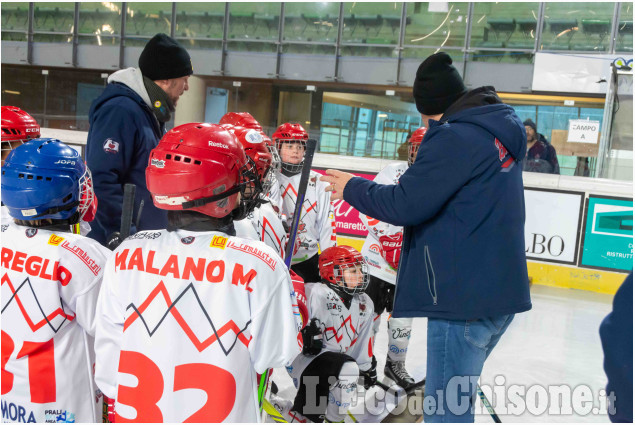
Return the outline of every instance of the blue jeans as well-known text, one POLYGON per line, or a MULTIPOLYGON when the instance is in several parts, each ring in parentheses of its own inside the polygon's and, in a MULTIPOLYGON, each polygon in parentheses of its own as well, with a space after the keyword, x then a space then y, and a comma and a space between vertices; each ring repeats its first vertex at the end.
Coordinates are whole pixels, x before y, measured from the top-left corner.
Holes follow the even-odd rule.
POLYGON ((513 319, 514 314, 473 320, 460 320, 428 319, 427 350, 427 371, 425 389, 424 422, 474 422, 474 405, 477 383, 485 361, 513 319))

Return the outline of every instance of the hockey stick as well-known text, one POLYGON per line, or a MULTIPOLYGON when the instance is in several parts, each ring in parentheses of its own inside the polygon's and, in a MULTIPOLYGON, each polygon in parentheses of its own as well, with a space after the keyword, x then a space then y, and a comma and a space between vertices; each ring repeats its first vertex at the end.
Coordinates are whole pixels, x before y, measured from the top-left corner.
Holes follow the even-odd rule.
POLYGON ((501 423, 500 419, 494 410, 486 396, 483 392, 480 386, 480 385, 477 384, 477 392, 484 406, 485 406, 495 423, 501 423))
POLYGON ((291 262, 291 258, 293 254, 293 250, 297 233, 297 229, 299 222, 310 173, 317 142, 315 139, 308 139, 306 145, 306 149, 303 166, 301 174, 296 202, 289 238, 287 244, 285 256, 285 263, 289 269, 291 262))
POLYGON ((109 249, 114 250, 130 235, 130 229, 132 222, 136 186, 127 182, 124 186, 124 192, 122 206, 122 213, 119 232, 115 232, 108 237, 107 246, 109 249))
MULTIPOLYGON (((285 255, 285 266, 290 269, 291 260, 301 213, 302 206, 304 201, 313 159, 317 143, 316 139, 307 139, 306 148, 304 159, 294 213, 290 230, 290 236, 288 240, 285 255)), ((265 400, 265 394, 267 387, 269 375, 269 369, 261 375, 258 391, 258 399, 259 405, 263 410, 263 403, 265 400)))

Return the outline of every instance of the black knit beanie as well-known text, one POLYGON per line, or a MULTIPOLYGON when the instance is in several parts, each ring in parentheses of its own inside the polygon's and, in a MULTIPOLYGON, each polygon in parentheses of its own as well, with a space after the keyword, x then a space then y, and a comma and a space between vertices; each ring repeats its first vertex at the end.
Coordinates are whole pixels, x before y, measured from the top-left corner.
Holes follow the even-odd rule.
POLYGON ((535 123, 530 119, 526 119, 523 124, 524 126, 528 126, 532 128, 534 132, 537 132, 537 127, 535 123))
POLYGON ((456 100, 468 91, 464 84, 460 75, 452 63, 451 57, 446 52, 439 52, 430 56, 422 62, 417 71, 415 81, 413 85, 413 95, 415 99, 417 110, 424 115, 435 115, 444 113, 456 100))
POLYGON ((177 41, 165 34, 159 33, 154 36, 146 45, 139 58, 139 67, 143 75, 154 81, 159 80, 177 78, 192 75, 193 71, 191 60, 187 51, 177 41))

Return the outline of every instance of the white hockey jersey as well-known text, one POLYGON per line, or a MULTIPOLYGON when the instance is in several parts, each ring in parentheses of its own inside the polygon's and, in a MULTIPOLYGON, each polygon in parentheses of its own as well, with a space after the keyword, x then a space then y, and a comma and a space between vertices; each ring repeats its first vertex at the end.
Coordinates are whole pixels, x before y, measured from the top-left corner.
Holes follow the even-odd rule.
MULTIPOLYGON (((403 227, 379 221, 360 212, 359 215, 360 219, 368 229, 368 233, 361 251, 368 265, 369 271, 371 275, 390 283, 395 284, 397 271, 381 256, 381 245, 379 241, 380 237, 386 235, 392 235, 403 231, 403 227)), ((408 167, 406 162, 390 163, 378 173, 373 180, 380 184, 389 184, 393 185, 398 183, 400 177, 404 174, 408 167)))
POLYGON ((97 356, 96 381, 103 393, 116 400, 115 410, 118 419, 142 422, 257 422, 259 418, 256 373, 288 364, 300 350, 297 337, 299 323, 294 313, 295 296, 288 271, 280 257, 263 243, 211 231, 203 232, 159 230, 139 232, 125 240, 113 254, 105 268, 104 281, 98 304, 95 348, 97 356))
POLYGON ((255 240, 260 240, 275 250, 281 258, 284 258, 288 237, 283 225, 281 216, 275 211, 271 203, 267 202, 256 208, 243 220, 234 222, 237 236, 255 240))
MULTIPOLYGON (((350 308, 348 308, 337 293, 326 284, 318 282, 305 284, 305 288, 309 306, 309 317, 318 319, 323 335, 323 348, 318 356, 326 352, 337 352, 344 353, 355 359, 360 369, 365 371, 370 368, 373 354, 371 338, 373 334, 374 308, 371 298, 365 293, 356 294, 352 298, 350 308)), ((287 369, 297 389, 303 370, 317 357, 300 354, 287 369)))
POLYGON ((101 422, 101 396, 95 384, 93 372, 94 362, 93 337, 95 330, 95 311, 106 260, 110 252, 94 240, 70 233, 19 226, 9 220, 1 224, 2 246, 1 254, 2 326, 2 422, 101 422))
MULTIPOLYGON (((333 206, 330 200, 330 193, 325 190, 328 184, 319 180, 320 174, 311 170, 297 231, 300 244, 299 248, 292 258, 292 264, 296 264, 307 260, 318 253, 318 244, 321 251, 336 245, 336 232, 333 206)), ((278 206, 281 212, 287 218, 289 225, 292 221, 301 174, 288 177, 281 173, 275 173, 279 188, 280 199, 273 199, 273 204, 278 206)))

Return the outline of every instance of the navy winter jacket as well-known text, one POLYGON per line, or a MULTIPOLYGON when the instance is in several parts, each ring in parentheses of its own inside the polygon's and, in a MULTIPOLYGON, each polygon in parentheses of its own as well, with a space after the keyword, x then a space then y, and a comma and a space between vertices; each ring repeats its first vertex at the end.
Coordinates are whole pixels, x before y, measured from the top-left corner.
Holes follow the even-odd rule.
POLYGON ((92 103, 89 113, 90 126, 88 135, 86 157, 88 166, 92 173, 95 192, 98 199, 98 207, 95 219, 91 224, 92 231, 87 235, 104 245, 109 235, 120 229, 124 183, 132 183, 136 185, 136 191, 132 233, 142 230, 162 229, 167 227, 167 212, 155 207, 146 186, 145 173, 150 152, 158 143, 165 131, 164 126, 159 123, 148 105, 150 101, 139 71, 133 67, 113 74, 109 79, 109 83, 102 94, 92 103), (134 226, 142 199, 144 202, 138 228, 134 226))
POLYGON ((604 356, 604 368, 609 381, 606 390, 609 395, 613 394, 615 398, 609 397, 609 417, 612 422, 620 422, 633 423, 633 275, 632 270, 615 295, 613 303, 613 310, 603 321, 600 327, 600 333, 604 356))
POLYGON ((404 174, 397 185, 380 185, 362 178, 351 178, 344 190, 344 199, 361 212, 385 222, 404 227, 403 247, 398 272, 393 315, 397 317, 428 317, 455 320, 468 320, 522 312, 531 308, 524 240, 525 212, 521 162, 525 155, 526 136, 523 124, 511 107, 501 102, 492 87, 483 87, 469 92, 454 103, 439 121, 430 120, 428 131, 423 140, 415 162, 404 174))

